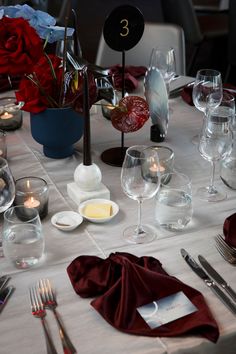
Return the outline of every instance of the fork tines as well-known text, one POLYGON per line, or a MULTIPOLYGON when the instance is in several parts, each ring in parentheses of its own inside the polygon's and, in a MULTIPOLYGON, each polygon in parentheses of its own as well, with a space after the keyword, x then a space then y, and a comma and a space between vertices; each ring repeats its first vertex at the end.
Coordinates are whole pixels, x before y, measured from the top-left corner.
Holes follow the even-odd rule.
POLYGON ((219 252, 224 259, 228 262, 232 264, 236 264, 236 250, 227 244, 221 235, 217 235, 215 238, 216 243, 216 247, 219 252))
POLYGON ((31 287, 30 289, 29 287, 29 292, 31 307, 32 313, 37 313, 35 312, 41 311, 45 308, 44 307, 39 294, 38 293, 37 289, 35 287, 31 287))

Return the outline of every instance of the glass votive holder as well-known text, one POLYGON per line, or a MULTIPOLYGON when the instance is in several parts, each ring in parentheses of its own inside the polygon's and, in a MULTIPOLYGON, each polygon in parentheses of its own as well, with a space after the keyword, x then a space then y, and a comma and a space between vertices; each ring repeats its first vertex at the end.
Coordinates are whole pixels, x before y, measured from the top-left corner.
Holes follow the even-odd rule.
POLYGON ((20 178, 15 181, 16 193, 14 203, 16 205, 24 205, 26 212, 28 208, 33 208, 37 209, 40 217, 42 220, 48 213, 48 207, 49 191, 47 183, 44 179, 37 177, 28 176, 30 177, 24 177, 20 178))
POLYGON ((17 105, 16 102, 16 98, 14 97, 3 97, 1 98, 0 99, 0 129, 10 131, 10 130, 14 130, 20 128, 22 125, 22 111, 20 110, 21 104, 17 105))
POLYGON ((174 153, 172 149, 168 147, 159 145, 152 146, 152 148, 156 150, 158 154, 159 160, 159 167, 160 173, 161 175, 171 173, 173 172, 174 160, 174 153))
POLYGON ((4 158, 5 160, 7 157, 7 150, 6 139, 6 135, 7 135, 5 131, 1 130, 0 131, 0 157, 4 158))

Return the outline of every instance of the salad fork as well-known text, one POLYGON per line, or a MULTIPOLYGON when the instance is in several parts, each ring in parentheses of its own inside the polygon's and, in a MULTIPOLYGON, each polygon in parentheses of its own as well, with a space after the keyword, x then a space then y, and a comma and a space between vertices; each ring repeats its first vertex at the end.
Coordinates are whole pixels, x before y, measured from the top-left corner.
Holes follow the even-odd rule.
POLYGON ((216 245, 215 245, 217 249, 223 258, 228 262, 232 264, 236 264, 236 250, 234 249, 226 243, 221 235, 217 235, 215 238, 216 245))
POLYGON ((57 311, 56 310, 57 304, 55 296, 53 292, 51 284, 49 280, 50 279, 41 279, 38 283, 38 287, 41 299, 45 307, 53 311, 56 320, 59 328, 59 332, 63 348, 65 354, 73 354, 77 353, 77 352, 66 332, 59 315, 57 311))
POLYGON ((36 317, 41 319, 41 321, 43 328, 46 341, 47 349, 47 354, 57 354, 57 352, 47 328, 45 319, 43 318, 46 316, 46 312, 37 290, 35 287, 31 287, 30 289, 29 287, 29 292, 31 308, 32 315, 36 317))

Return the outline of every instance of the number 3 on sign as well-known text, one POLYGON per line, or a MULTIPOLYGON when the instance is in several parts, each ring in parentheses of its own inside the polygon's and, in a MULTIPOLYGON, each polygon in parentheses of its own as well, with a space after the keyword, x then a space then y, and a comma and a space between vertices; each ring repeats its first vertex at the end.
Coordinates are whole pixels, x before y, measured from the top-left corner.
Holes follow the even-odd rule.
POLYGON ((123 19, 119 22, 122 24, 123 24, 122 30, 123 28, 123 32, 124 33, 120 32, 120 36, 124 37, 128 35, 129 34, 128 21, 127 19, 123 19))

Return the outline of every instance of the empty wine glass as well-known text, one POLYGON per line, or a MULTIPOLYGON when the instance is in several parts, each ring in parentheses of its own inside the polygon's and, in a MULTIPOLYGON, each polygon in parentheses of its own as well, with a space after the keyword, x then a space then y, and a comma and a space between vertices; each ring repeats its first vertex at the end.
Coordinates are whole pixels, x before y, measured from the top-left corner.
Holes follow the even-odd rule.
POLYGON ((207 115, 204 119, 202 130, 200 135, 199 146, 199 151, 202 157, 211 163, 212 167, 212 171, 210 185, 207 187, 202 187, 198 189, 197 194, 199 198, 205 200, 209 202, 214 202, 222 200, 226 198, 226 193, 216 188, 214 184, 215 170, 215 166, 216 162, 227 157, 231 153, 233 138, 233 134, 231 129, 232 115, 232 110, 228 107, 223 107, 219 106, 219 107, 213 109, 209 109, 207 115))
POLYGON ((0 158, 0 213, 2 213, 11 206, 15 197, 15 183, 7 162, 4 158, 0 158))
POLYGON ((152 49, 149 66, 152 67, 156 67, 161 73, 164 79, 166 85, 167 93, 169 94, 170 83, 173 79, 175 77, 176 67, 175 52, 173 48, 169 47, 162 46, 158 46, 158 47, 152 49))
POLYGON ((128 227, 124 231, 124 239, 130 243, 144 243, 151 242, 156 236, 155 231, 148 225, 142 225, 141 218, 141 205, 144 200, 154 197, 160 186, 160 168, 158 154, 156 150, 151 147, 135 145, 127 149, 122 168, 121 175, 121 185, 125 194, 130 198, 138 201, 138 225, 128 227))
MULTIPOLYGON (((222 97, 222 91, 223 93, 222 84, 221 74, 219 71, 212 69, 200 69, 197 73, 193 88, 192 96, 195 107, 206 115, 208 108, 216 108, 221 103, 222 97)), ((199 135, 193 136, 192 143, 197 144, 199 140, 199 135)))

